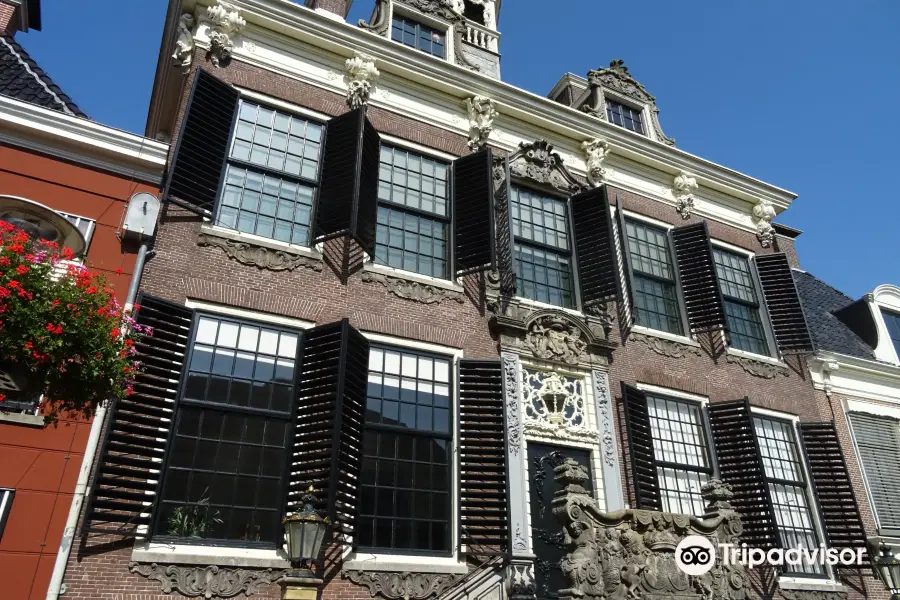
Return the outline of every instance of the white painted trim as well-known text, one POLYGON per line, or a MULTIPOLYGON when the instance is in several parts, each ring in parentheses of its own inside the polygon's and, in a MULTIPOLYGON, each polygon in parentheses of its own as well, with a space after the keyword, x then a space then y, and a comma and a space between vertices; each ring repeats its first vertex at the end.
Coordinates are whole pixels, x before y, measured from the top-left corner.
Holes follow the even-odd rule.
POLYGON ((459 157, 454 155, 431 148, 388 134, 380 134, 381 140, 389 145, 416 152, 425 156, 449 162, 455 161, 459 157))
POLYGON ((189 299, 185 301, 185 307, 218 315, 229 316, 257 322, 301 329, 308 329, 314 327, 315 323, 310 321, 281 316, 209 302, 189 299))
POLYGON ((566 312, 575 316, 582 317, 582 313, 576 309, 563 307, 556 305, 541 302, 520 296, 516 295, 515 299, 522 304, 527 306, 531 306, 537 309, 549 309, 566 312))
POLYGON ((698 402, 704 405, 709 404, 709 398, 706 396, 689 393, 674 389, 648 384, 637 382, 636 386, 639 390, 675 399, 683 399, 698 402))
POLYGON ((887 310, 894 313, 900 313, 900 287, 888 284, 884 284, 875 288, 871 294, 867 296, 870 309, 873 314, 878 334, 878 344, 874 350, 876 358, 895 364, 900 364, 900 354, 891 339, 884 316, 883 311, 887 310))
POLYGON ((467 566, 454 557, 440 557, 417 555, 376 554, 361 552, 354 552, 343 560, 342 571, 390 571, 401 572, 465 574, 469 571, 467 566))
POLYGON ((711 237, 710 241, 712 245, 717 246, 724 250, 739 254, 748 258, 752 258, 755 254, 754 252, 738 246, 733 245, 723 241, 711 237))
POLYGON ((365 338, 373 342, 388 345, 437 354, 441 354, 458 359, 464 357, 464 350, 441 345, 402 338, 360 330, 365 338))
POLYGON ((829 352, 820 352, 807 361, 814 388, 878 401, 900 404, 900 367, 873 360, 865 359, 829 352), (837 368, 830 368, 832 364, 837 368))
POLYGON ((284 110, 302 117, 312 119, 323 124, 333 117, 329 115, 311 110, 302 106, 279 99, 251 90, 237 86, 235 86, 242 98, 262 103, 278 109, 284 110))
POLYGON ((900 405, 895 407, 850 399, 845 400, 845 412, 856 412, 869 414, 879 416, 892 418, 900 421, 900 405))
POLYGON ((166 163, 169 145, 116 129, 82 118, 69 115, 0 95, 0 141, 55 156, 78 163, 137 178, 148 183, 159 183, 166 163))
POLYGON ((322 256, 321 251, 304 246, 284 242, 271 238, 243 232, 207 222, 201 225, 201 233, 205 233, 219 237, 231 239, 238 241, 245 241, 268 247, 277 250, 282 250, 305 256, 312 259, 321 260, 322 256))
POLYGON ((133 548, 131 560, 137 562, 169 564, 167 563, 206 565, 216 565, 240 567, 251 567, 285 569, 290 568, 290 560, 283 548, 277 549, 251 549, 223 546, 170 544, 148 541, 138 541, 133 548))
POLYGON ((368 261, 363 264, 363 270, 401 278, 436 287, 462 293, 464 292, 464 288, 453 280, 437 278, 376 263, 368 261))
POLYGON ((735 348, 729 346, 726 350, 727 353, 734 356, 744 357, 778 366, 787 368, 787 365, 783 361, 768 355, 763 355, 735 348))
MULTIPOLYGON (((795 424, 799 421, 799 416, 789 413, 782 412, 751 405, 751 413, 784 421, 788 421, 795 424)), ((796 441, 799 443, 799 437, 796 441)), ((795 436, 796 434, 796 427, 795 429, 795 436)))
MULTIPOLYGON (((623 209, 623 217, 631 219, 641 221, 645 223, 668 231, 674 228, 674 225, 632 211, 627 209, 623 209)), ((615 206, 611 208, 615 213, 615 206)))
POLYGON ((668 340, 695 347, 702 347, 699 343, 693 339, 682 335, 673 334, 669 332, 658 330, 635 324, 631 329, 632 332, 668 340))

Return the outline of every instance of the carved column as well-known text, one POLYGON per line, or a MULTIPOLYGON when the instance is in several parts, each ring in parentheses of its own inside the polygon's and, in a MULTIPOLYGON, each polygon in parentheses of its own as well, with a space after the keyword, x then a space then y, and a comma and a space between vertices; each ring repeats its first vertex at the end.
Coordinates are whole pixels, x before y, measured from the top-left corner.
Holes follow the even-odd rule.
POLYGON ((501 357, 503 369, 503 387, 507 429, 506 444, 508 470, 509 502, 510 560, 507 573, 508 595, 511 600, 529 600, 535 597, 535 587, 533 569, 534 558, 528 533, 528 524, 527 469, 524 444, 523 419, 520 400, 521 369, 518 355, 512 352, 502 352, 501 357))
POLYGON ((606 503, 606 511, 610 512, 626 508, 620 472, 619 452, 615 430, 615 412, 611 394, 609 388, 609 381, 607 372, 596 370, 592 370, 592 379, 595 407, 601 442, 601 453, 603 484, 606 503))

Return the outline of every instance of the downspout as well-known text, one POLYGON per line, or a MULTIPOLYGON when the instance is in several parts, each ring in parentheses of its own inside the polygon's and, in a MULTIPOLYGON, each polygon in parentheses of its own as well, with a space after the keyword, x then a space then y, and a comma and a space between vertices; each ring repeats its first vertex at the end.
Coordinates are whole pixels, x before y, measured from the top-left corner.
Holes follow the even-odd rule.
MULTIPOLYGON (((109 404, 108 400, 102 403, 96 411, 92 423, 68 516, 46 596, 47 600, 57 600, 65 591, 63 587, 63 579, 74 539, 79 516, 88 490, 88 484, 109 404)), ((148 252, 147 243, 140 246, 137 256, 134 271, 126 298, 125 308, 130 309, 134 304, 148 252)))

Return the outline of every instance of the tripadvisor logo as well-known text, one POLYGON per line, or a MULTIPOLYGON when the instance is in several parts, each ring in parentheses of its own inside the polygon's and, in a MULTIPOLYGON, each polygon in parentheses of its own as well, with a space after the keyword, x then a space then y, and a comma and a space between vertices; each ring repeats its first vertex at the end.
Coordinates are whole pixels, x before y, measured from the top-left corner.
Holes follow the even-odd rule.
POLYGON ((865 550, 861 548, 827 548, 823 545, 813 548, 798 547, 783 549, 779 548, 771 549, 752 548, 744 544, 721 543, 718 547, 722 556, 717 556, 717 550, 708 538, 700 536, 688 536, 679 543, 675 551, 675 560, 677 565, 685 574, 693 576, 703 575, 710 571, 719 559, 724 566, 741 564, 750 569, 762 565, 779 567, 787 565, 794 566, 828 565, 833 566, 858 566, 862 564, 865 550))

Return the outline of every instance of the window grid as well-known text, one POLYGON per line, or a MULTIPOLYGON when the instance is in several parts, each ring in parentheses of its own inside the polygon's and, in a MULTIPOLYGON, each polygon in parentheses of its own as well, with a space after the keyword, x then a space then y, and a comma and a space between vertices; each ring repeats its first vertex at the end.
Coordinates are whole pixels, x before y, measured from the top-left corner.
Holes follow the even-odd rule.
POLYGON ((645 134, 644 126, 642 116, 642 110, 638 109, 634 109, 621 103, 608 99, 606 100, 607 110, 607 116, 609 121, 627 129, 641 134, 645 134))
POLYGON ((309 245, 310 214, 318 176, 323 130, 321 125, 302 118, 242 100, 238 112, 221 200, 217 208, 216 223, 221 226, 289 243, 309 245))
POLYGON ((647 401, 655 459, 657 463, 657 474, 664 511, 684 514, 703 515, 707 508, 701 494, 701 488, 709 479, 712 473, 707 441, 700 406, 689 402, 647 395, 647 401))
POLYGON ((680 335, 684 333, 672 264, 668 246, 668 237, 666 231, 627 219, 625 223, 629 255, 632 272, 636 311, 635 323, 639 325, 680 335))
POLYGON ((3 533, 10 513, 15 493, 15 489, 4 488, 6 489, 0 489, 0 540, 2 540, 3 533))
POLYGON ((451 468, 450 447, 452 438, 451 417, 450 360, 432 355, 374 346, 370 351, 366 419, 358 523, 359 547, 390 552, 450 553, 451 468))
POLYGON ((447 164, 404 150, 382 146, 378 195, 379 203, 374 262, 438 278, 448 278, 448 256, 449 209, 447 195, 447 164))
MULTIPOLYGON (((811 550, 819 547, 819 536, 815 527, 806 491, 807 486, 803 463, 791 423, 767 418, 754 417, 754 428, 761 455, 769 492, 783 548, 807 548, 811 550)), ((824 575, 823 567, 817 563, 809 565, 786 565, 787 572, 824 575)))
POLYGON ((446 38, 445 34, 436 29, 401 16, 394 16, 392 26, 392 40, 440 58, 445 58, 446 48, 446 38))
POLYGON ((272 546, 278 544, 282 533, 280 522, 285 474, 285 461, 291 441, 295 364, 299 334, 265 325, 223 318, 201 315, 195 324, 186 380, 176 407, 175 434, 167 454, 160 513, 155 526, 156 535, 164 538, 225 540, 247 546, 272 546), (180 514, 188 517, 189 525, 178 524, 180 514))
POLYGON ((516 273, 518 282, 519 294, 525 298, 569 308, 574 307, 571 254, 569 237, 568 206, 566 202, 528 190, 512 186, 510 209, 512 214, 516 273))
POLYGON ((900 358, 900 314, 882 309, 882 313, 888 330, 890 339, 892 340, 893 346, 899 358, 900 358))
POLYGON ((729 329, 732 347, 762 355, 769 355, 770 351, 760 314, 760 306, 748 259, 714 247, 713 255, 720 287, 722 291, 727 324, 729 329))
POLYGON ((77 228, 82 235, 85 241, 85 250, 89 247, 95 227, 95 221, 87 218, 63 212, 60 212, 65 218, 77 228))

